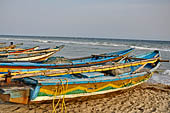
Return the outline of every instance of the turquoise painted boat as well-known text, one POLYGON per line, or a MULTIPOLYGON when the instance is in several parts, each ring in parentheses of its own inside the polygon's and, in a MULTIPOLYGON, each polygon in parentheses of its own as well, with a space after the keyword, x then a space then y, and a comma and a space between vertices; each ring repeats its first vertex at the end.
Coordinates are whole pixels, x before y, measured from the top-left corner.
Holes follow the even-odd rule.
POLYGON ((70 68, 83 67, 88 66, 99 65, 104 64, 110 62, 117 61, 125 57, 131 53, 134 49, 132 48, 129 49, 116 52, 108 53, 97 55, 93 55, 89 57, 73 59, 69 59, 70 62, 66 63, 56 63, 58 64, 54 63, 50 64, 49 65, 48 60, 44 62, 38 63, 19 62, 7 63, 0 63, 0 68, 3 69, 27 69, 44 68, 56 68, 60 69, 65 68, 70 68))
POLYGON ((54 76, 46 76, 42 75, 31 77, 27 77, 15 79, 14 78, 12 82, 7 85, 16 84, 11 87, 3 86, 1 84, 0 91, 0 97, 2 100, 16 103, 29 104, 27 103, 41 102, 58 99, 59 100, 62 98, 68 99, 72 98, 97 95, 114 92, 115 91, 122 90, 133 87, 142 83, 148 80, 152 75, 155 70, 159 68, 160 62, 160 53, 159 51, 155 51, 153 52, 133 58, 135 57, 123 60, 119 63, 121 63, 125 65, 130 65, 125 67, 112 70, 108 70, 100 72, 91 72, 83 73, 69 74, 54 76), (138 65, 131 65, 132 62, 137 64, 138 65), (148 60, 148 62, 145 61, 148 60))

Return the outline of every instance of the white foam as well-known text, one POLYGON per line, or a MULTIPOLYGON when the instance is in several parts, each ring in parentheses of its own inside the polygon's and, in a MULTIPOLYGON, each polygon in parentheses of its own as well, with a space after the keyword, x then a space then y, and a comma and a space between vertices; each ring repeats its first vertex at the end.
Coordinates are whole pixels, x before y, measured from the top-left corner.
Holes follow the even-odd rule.
POLYGON ((32 42, 36 42, 45 43, 51 42, 48 40, 35 40, 32 42))
POLYGON ((84 41, 80 41, 66 40, 50 40, 34 39, 23 38, 25 39, 17 38, 13 39, 15 38, 3 38, 3 40, 10 40, 25 41, 30 41, 42 43, 57 43, 70 44, 74 44, 87 45, 102 46, 118 47, 128 47, 144 50, 157 50, 170 52, 170 48, 154 48, 150 47, 138 46, 133 46, 135 45, 131 46, 133 45, 120 44, 109 42, 103 42, 97 41, 99 42, 95 41, 97 42, 84 41))
MULTIPOLYGON (((10 40, 22 41, 27 40, 32 41, 32 39, 26 39, 14 38, 16 39, 12 38, 3 38, 3 40, 8 40, 12 41, 10 40)), ((0 37, 0 39, 1 39, 1 38, 0 37)))
POLYGON ((129 47, 138 49, 149 50, 155 50, 166 51, 170 52, 170 48, 161 48, 163 49, 159 48, 153 48, 147 47, 135 46, 131 46, 129 47))
POLYGON ((170 85, 170 82, 169 75, 168 75, 155 74, 150 78, 150 82, 159 83, 165 84, 166 85, 170 85))
POLYGON ((60 40, 56 40, 52 42, 64 43, 67 44, 77 44, 86 45, 90 45, 103 46, 127 46, 129 45, 117 44, 105 42, 87 42, 73 41, 60 40))
POLYGON ((165 70, 165 71, 161 73, 160 71, 160 74, 153 74, 153 75, 149 81, 149 82, 154 83, 160 83, 168 85, 170 85, 170 75, 169 77, 170 73, 170 70, 165 70))
POLYGON ((170 75, 170 70, 166 70, 162 73, 165 75, 170 75))

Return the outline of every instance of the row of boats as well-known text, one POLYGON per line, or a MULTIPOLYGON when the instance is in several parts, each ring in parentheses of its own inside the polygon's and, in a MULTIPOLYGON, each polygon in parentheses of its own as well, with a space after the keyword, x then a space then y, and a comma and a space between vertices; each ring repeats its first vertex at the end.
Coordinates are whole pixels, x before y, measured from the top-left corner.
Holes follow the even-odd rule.
POLYGON ((26 104, 41 102, 64 98, 67 99, 79 97, 98 95, 125 89, 133 87, 147 81, 158 68, 160 66, 161 58, 160 52, 156 50, 151 52, 139 55, 131 56, 130 53, 134 51, 134 48, 130 48, 128 49, 115 52, 93 55, 85 57, 68 59, 63 57, 52 57, 56 52, 61 50, 64 46, 63 45, 52 48, 38 49, 38 46, 30 48, 25 49, 17 48, 6 48, 0 48, 0 98, 4 101, 26 104))

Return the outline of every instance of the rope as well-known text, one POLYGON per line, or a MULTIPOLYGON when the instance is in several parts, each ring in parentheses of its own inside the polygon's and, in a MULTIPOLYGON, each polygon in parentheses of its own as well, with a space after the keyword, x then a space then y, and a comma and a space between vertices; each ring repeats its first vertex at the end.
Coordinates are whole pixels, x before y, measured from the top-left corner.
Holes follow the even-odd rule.
POLYGON ((61 111, 63 112, 63 107, 65 111, 65 113, 67 112, 66 105, 64 100, 65 96, 65 93, 63 92, 66 92, 68 87, 68 80, 67 79, 63 79, 66 80, 66 87, 65 87, 63 82, 62 79, 58 79, 61 81, 61 85, 58 86, 62 86, 57 88, 56 89, 56 90, 54 94, 53 103, 52 102, 53 106, 53 110, 52 113, 56 113, 57 112, 56 109, 60 102, 61 98, 62 94, 63 95, 62 100, 63 98, 62 105, 62 109, 61 107, 62 110, 61 111), (59 99, 56 105, 55 106, 55 101, 57 94, 59 95, 59 99))

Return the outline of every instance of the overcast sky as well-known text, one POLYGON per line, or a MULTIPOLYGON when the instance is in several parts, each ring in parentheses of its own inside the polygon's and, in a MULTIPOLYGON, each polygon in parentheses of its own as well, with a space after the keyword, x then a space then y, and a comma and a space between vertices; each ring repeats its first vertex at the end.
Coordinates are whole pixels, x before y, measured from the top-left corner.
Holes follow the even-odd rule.
POLYGON ((30 35, 61 36, 82 37, 105 38, 117 38, 140 39, 147 39, 166 40, 170 40, 170 0, 0 0, 0 34, 3 35, 7 34, 22 35, 30 35))

